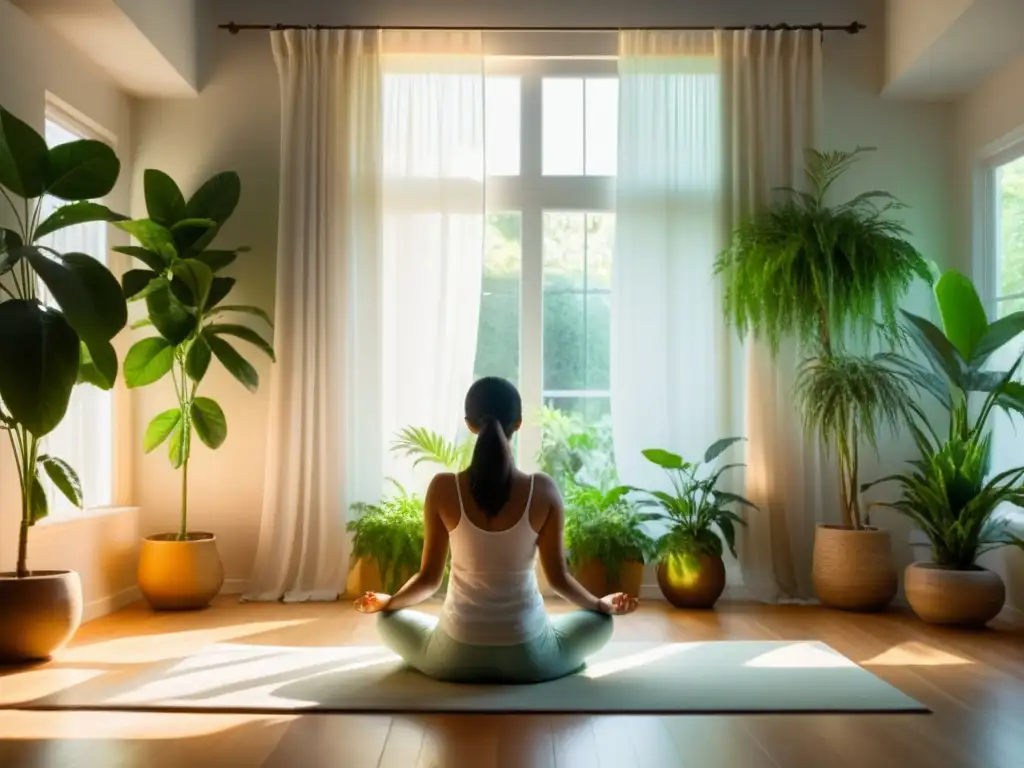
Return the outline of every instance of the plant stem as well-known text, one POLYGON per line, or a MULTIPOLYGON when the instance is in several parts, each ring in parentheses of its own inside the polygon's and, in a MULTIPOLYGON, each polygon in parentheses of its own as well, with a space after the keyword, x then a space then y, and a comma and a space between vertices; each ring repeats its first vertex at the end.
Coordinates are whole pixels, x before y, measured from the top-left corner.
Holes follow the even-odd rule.
MULTIPOLYGON (((28 532, 32 524, 33 514, 32 506, 33 500, 33 489, 35 478, 35 463, 38 442, 35 437, 30 435, 24 428, 18 427, 20 451, 15 447, 15 456, 20 478, 22 510, 19 532, 18 549, 16 571, 16 578, 27 578, 30 574, 27 565, 28 532)), ((13 435, 11 439, 14 448, 13 435)))
MULTIPOLYGON (((177 539, 183 541, 187 539, 187 502, 188 480, 188 458, 186 456, 183 462, 182 469, 182 485, 181 506, 180 527, 177 539)), ((187 437, 182 438, 187 440, 187 437)))

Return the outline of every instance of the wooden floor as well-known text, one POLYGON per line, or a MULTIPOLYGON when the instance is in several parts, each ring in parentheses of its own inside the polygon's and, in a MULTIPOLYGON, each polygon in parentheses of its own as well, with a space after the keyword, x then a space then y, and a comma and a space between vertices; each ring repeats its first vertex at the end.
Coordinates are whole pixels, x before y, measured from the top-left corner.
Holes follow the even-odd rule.
MULTIPOLYGON (((832 612, 817 607, 725 605, 713 613, 679 612, 660 604, 647 604, 636 614, 617 621, 614 640, 683 641, 729 639, 821 640, 934 710, 931 715, 703 716, 673 717, 231 715, 0 711, 0 767, 185 768, 248 766, 294 768, 386 766, 390 768, 527 768, 531 767, 650 768, 916 768, 1024 768, 1024 631, 1003 626, 978 633, 931 628, 906 614, 861 615, 832 612)), ((89 677, 184 656, 214 642, 309 646, 375 642, 373 623, 344 604, 241 604, 223 597, 208 611, 186 614, 155 614, 139 605, 83 626, 74 643, 49 664, 0 676, 0 705, 50 693, 89 677)))

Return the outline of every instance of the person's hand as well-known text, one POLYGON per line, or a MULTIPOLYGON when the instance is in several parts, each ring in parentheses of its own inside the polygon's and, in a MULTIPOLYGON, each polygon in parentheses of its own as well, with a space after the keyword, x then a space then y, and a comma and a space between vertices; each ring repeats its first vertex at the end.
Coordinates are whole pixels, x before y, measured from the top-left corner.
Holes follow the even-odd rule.
POLYGON ((633 612, 638 608, 639 600, 624 593, 620 592, 604 596, 599 601, 598 605, 601 612, 610 615, 625 615, 633 612))
POLYGON ((366 592, 364 595, 354 601, 354 606, 356 610, 362 613, 371 614, 379 612, 386 609, 391 599, 390 595, 382 593, 366 592))

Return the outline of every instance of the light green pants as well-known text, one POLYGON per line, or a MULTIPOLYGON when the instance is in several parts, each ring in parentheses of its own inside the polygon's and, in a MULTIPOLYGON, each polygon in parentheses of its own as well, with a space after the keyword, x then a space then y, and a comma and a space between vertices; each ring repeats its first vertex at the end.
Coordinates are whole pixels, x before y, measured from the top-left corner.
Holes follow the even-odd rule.
POLYGON ((458 642, 437 626, 438 618, 411 609, 378 613, 378 630, 384 644, 411 666, 430 677, 444 681, 468 683, 533 683, 551 680, 568 675, 583 668, 586 659, 606 645, 612 634, 612 616, 584 609, 552 617, 544 631, 526 643, 506 646, 490 645, 471 645, 458 642))

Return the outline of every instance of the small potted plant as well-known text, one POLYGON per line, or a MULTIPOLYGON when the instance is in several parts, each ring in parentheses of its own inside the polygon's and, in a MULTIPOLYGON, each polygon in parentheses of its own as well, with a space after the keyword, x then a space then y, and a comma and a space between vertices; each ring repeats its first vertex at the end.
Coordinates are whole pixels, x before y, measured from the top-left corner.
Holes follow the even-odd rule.
POLYGON ((236 281, 218 274, 247 249, 213 250, 208 248, 237 206, 240 195, 240 182, 237 173, 220 173, 203 184, 187 201, 175 182, 164 173, 148 169, 143 176, 148 219, 118 222, 118 226, 138 239, 140 245, 118 248, 146 265, 123 274, 123 293, 130 302, 145 301, 146 316, 131 327, 152 327, 157 333, 135 343, 125 356, 124 375, 127 386, 135 389, 171 379, 177 405, 155 416, 146 429, 142 446, 148 454, 167 441, 171 466, 181 470, 180 522, 178 531, 147 536, 141 547, 137 582, 146 600, 156 609, 195 609, 205 607, 220 590, 224 577, 214 534, 188 529, 188 471, 194 434, 209 449, 218 449, 227 438, 227 420, 217 401, 197 394, 214 358, 251 393, 258 390, 259 373, 227 339, 231 337, 247 342, 274 360, 274 348, 260 333, 232 318, 242 315, 253 316, 273 328, 268 314, 255 306, 224 304, 236 281))
POLYGON ((588 485, 573 485, 567 491, 565 499, 565 526, 564 537, 569 567, 575 578, 592 594, 605 595, 620 591, 638 598, 643 579, 644 564, 654 557, 656 549, 655 542, 645 529, 644 520, 628 497, 629 487, 620 486, 607 491, 588 485))
POLYGON ((668 602, 678 608, 712 608, 726 587, 726 574, 723 558, 723 540, 735 558, 736 525, 747 525, 744 519, 729 507, 738 505, 757 509, 751 502, 739 495, 719 489, 718 482, 726 471, 744 466, 740 464, 729 464, 716 468, 711 466, 725 450, 744 438, 726 438, 713 443, 705 453, 703 462, 689 463, 679 455, 660 449, 643 450, 645 458, 664 469, 670 480, 673 492, 636 489, 650 497, 644 504, 660 507, 660 511, 647 515, 649 519, 665 521, 669 527, 657 539, 657 550, 660 560, 657 571, 659 587, 668 602))
POLYGON ((944 329, 940 329, 923 317, 905 313, 908 331, 929 366, 907 359, 901 361, 911 380, 924 392, 930 392, 949 413, 949 431, 943 439, 917 406, 909 425, 921 456, 910 471, 865 484, 865 490, 880 483, 895 481, 903 492, 896 502, 877 502, 909 517, 924 531, 932 546, 932 562, 914 562, 905 570, 905 592, 911 607, 920 618, 933 624, 983 625, 998 615, 1005 601, 1005 587, 999 575, 976 564, 979 557, 987 551, 1018 541, 1007 530, 1006 520, 997 514, 1002 504, 1024 505, 1024 466, 1011 468, 990 477, 991 441, 988 420, 997 407, 1017 415, 1024 415, 1024 384, 1019 381, 1024 352, 1006 372, 989 370, 990 358, 1024 331, 1024 312, 1015 312, 990 324, 971 280, 953 270, 944 274, 935 288, 944 329))
POLYGON ((82 620, 82 589, 78 573, 65 570, 29 570, 28 543, 30 528, 48 515, 48 504, 42 480, 45 475, 75 507, 82 507, 82 491, 76 471, 60 458, 40 452, 40 441, 64 419, 74 387, 80 382, 111 390, 119 367, 111 341, 127 323, 127 309, 115 277, 97 260, 83 253, 61 253, 46 245, 47 235, 76 224, 125 218, 92 201, 111 192, 121 169, 112 148, 92 139, 76 141, 50 148, 36 131, 0 106, 0 209, 7 207, 15 228, 0 227, 0 430, 7 433, 17 469, 21 505, 16 571, 0 573, 0 662, 7 663, 47 658, 72 637, 82 620), (66 203, 44 218, 43 200, 46 196, 66 203), (51 300, 45 306, 38 295, 42 285, 51 300))
POLYGON ((907 240, 908 230, 891 215, 905 206, 885 191, 868 191, 836 205, 827 200, 835 184, 870 147, 849 152, 808 150, 805 171, 809 191, 783 188, 779 198, 738 225, 728 248, 717 258, 716 271, 725 280, 725 313, 739 333, 766 343, 771 354, 777 355, 784 341, 793 343, 805 359, 800 368, 794 402, 807 430, 816 434, 822 449, 838 462, 837 524, 819 525, 816 530, 812 571, 814 589, 824 605, 851 610, 877 610, 890 603, 898 588, 888 532, 872 526, 861 507, 858 454, 864 445, 877 449, 878 434, 901 425, 911 395, 891 363, 891 355, 902 343, 898 316, 899 302, 916 279, 932 282, 931 266, 907 240), (887 349, 877 354, 852 353, 850 341, 868 349, 879 342, 887 349))

